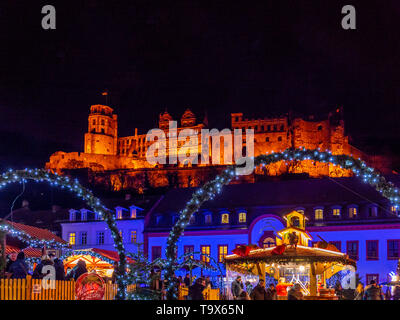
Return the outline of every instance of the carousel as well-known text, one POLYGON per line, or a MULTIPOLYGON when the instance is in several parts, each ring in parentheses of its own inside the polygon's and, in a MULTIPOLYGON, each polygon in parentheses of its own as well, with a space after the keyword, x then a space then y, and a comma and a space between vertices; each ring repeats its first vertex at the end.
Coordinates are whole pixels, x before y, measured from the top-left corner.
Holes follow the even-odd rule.
POLYGON ((319 241, 310 248, 309 243, 312 239, 311 235, 305 230, 306 217, 296 210, 284 216, 288 227, 276 233, 276 246, 265 248, 259 248, 255 246, 242 246, 235 249, 232 254, 225 257, 225 262, 227 273, 227 292, 230 293, 230 284, 239 274, 244 282, 254 287, 261 278, 268 284, 268 278, 278 283, 276 287, 279 300, 287 299, 287 293, 290 287, 297 283, 301 286, 304 299, 315 300, 337 300, 333 289, 327 287, 327 280, 342 271, 346 274, 346 281, 354 280, 356 263, 334 246, 324 241, 319 241))

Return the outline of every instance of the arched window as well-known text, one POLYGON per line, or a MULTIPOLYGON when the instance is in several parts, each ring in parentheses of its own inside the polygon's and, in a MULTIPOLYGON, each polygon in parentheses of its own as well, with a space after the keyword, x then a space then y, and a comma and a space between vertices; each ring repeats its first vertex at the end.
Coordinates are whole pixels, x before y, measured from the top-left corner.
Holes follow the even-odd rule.
POLYGON ((315 220, 323 220, 323 209, 322 209, 318 208, 320 209, 315 209, 315 220))
POLYGON ((221 223, 224 224, 228 224, 229 222, 229 214, 227 213, 225 213, 221 215, 221 223))
POLYGON ((101 121, 101 125, 105 125, 105 122, 103 118, 101 121))
POLYGON ((192 225, 195 224, 196 220, 196 218, 194 214, 190 217, 189 223, 192 225))
POLYGON ((245 223, 246 221, 246 212, 240 212, 239 215, 239 223, 245 223))

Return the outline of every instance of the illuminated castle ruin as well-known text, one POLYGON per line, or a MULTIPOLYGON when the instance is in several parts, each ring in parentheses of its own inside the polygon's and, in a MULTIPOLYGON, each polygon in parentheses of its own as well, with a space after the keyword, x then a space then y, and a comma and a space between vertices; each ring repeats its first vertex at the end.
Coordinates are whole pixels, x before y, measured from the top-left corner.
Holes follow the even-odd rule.
MULTIPOLYGON (((146 159, 146 151, 153 142, 146 141, 146 134, 138 134, 138 130, 134 129, 134 135, 125 137, 118 137, 118 125, 117 116, 111 107, 104 105, 92 105, 88 120, 88 131, 85 135, 84 152, 77 152, 67 153, 60 151, 54 153, 46 164, 46 168, 59 173, 67 169, 78 169, 87 168, 98 184, 109 184, 111 189, 116 190, 131 188, 141 190, 146 187, 175 186, 181 187, 196 186, 206 181, 225 168, 221 151, 221 165, 205 164, 180 163, 175 165, 151 165, 146 159)), ((330 150, 334 154, 348 154, 357 158, 361 158, 381 170, 386 170, 368 156, 349 144, 348 138, 345 134, 344 123, 340 107, 323 120, 296 118, 292 118, 288 115, 272 118, 246 119, 242 113, 231 113, 231 129, 254 129, 254 156, 270 152, 278 152, 290 148, 304 147, 310 149, 330 150)), ((308 160, 294 163, 277 163, 261 168, 256 168, 255 173, 250 177, 244 177, 248 181, 252 181, 256 175, 269 175, 276 176, 288 173, 307 173, 312 177, 329 176, 333 177, 350 176, 351 173, 329 164, 315 163, 308 160)), ((206 117, 200 123, 191 110, 187 109, 183 114, 177 129, 177 133, 184 129, 192 129, 199 133, 201 129, 208 128, 208 122, 206 117)), ((159 128, 169 132, 169 122, 175 119, 166 111, 159 115, 159 128)), ((176 145, 171 145, 167 138, 167 153, 180 152, 181 142, 175 140, 176 145)), ((197 149, 201 151, 201 142, 199 138, 197 149)), ((246 145, 245 138, 243 144, 244 149, 246 145)))

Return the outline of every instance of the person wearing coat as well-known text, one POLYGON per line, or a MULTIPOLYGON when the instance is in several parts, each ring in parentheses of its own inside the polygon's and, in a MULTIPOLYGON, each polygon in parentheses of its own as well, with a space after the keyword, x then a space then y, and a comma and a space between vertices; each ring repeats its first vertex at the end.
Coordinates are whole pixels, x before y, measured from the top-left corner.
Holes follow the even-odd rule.
POLYGON ((11 278, 16 279, 24 279, 28 275, 28 271, 29 269, 25 261, 25 255, 22 251, 18 253, 17 258, 10 266, 9 269, 9 273, 12 273, 11 278))
POLYGON ((277 300, 277 291, 274 284, 271 283, 269 286, 270 287, 266 290, 267 296, 266 300, 277 300))
POLYGON ((65 274, 63 262, 61 259, 57 258, 54 259, 54 264, 56 275, 56 280, 65 280, 65 274))
POLYGON ((232 283, 231 289, 232 293, 234 299, 237 299, 240 295, 240 294, 243 290, 244 287, 240 276, 238 276, 232 283))
POLYGON ((303 295, 301 291, 301 287, 299 283, 296 283, 288 292, 288 300, 303 300, 303 295))
POLYGON ((370 285, 365 291, 364 300, 384 300, 384 296, 381 287, 377 286, 375 281, 373 280, 371 280, 370 285))
POLYGON ((33 272, 32 277, 34 279, 42 279, 51 271, 49 271, 45 274, 42 273, 42 270, 44 266, 49 265, 54 265, 49 257, 50 256, 44 255, 42 258, 41 262, 38 264, 33 272))
POLYGON ((267 300, 267 293, 265 289, 264 282, 264 280, 260 279, 258 284, 257 285, 252 291, 250 295, 250 298, 253 300, 267 300))
POLYGON ((190 285, 188 294, 192 300, 204 300, 203 291, 205 288, 205 280, 202 278, 198 278, 195 283, 191 287, 190 285))
POLYGON ((186 274, 184 280, 183 279, 184 284, 188 289, 190 285, 190 278, 189 274, 186 274))
POLYGON ((396 285, 394 289, 393 296, 393 300, 400 300, 400 286, 398 285, 396 285))

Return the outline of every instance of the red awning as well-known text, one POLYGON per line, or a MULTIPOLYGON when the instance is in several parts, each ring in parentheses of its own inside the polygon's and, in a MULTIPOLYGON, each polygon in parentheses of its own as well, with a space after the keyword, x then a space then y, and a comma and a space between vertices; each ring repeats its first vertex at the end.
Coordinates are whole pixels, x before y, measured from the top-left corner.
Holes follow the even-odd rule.
MULTIPOLYGON (((99 254, 105 257, 114 261, 119 261, 119 256, 117 251, 108 250, 96 248, 92 248, 91 251, 99 254)), ((130 263, 134 263, 134 260, 128 257, 127 258, 127 262, 130 263)))
MULTIPOLYGON (((42 255, 42 249, 29 247, 22 250, 24 252, 26 257, 29 258, 40 258, 42 255)), ((20 248, 10 245, 6 245, 6 254, 19 253, 21 250, 20 248)))

